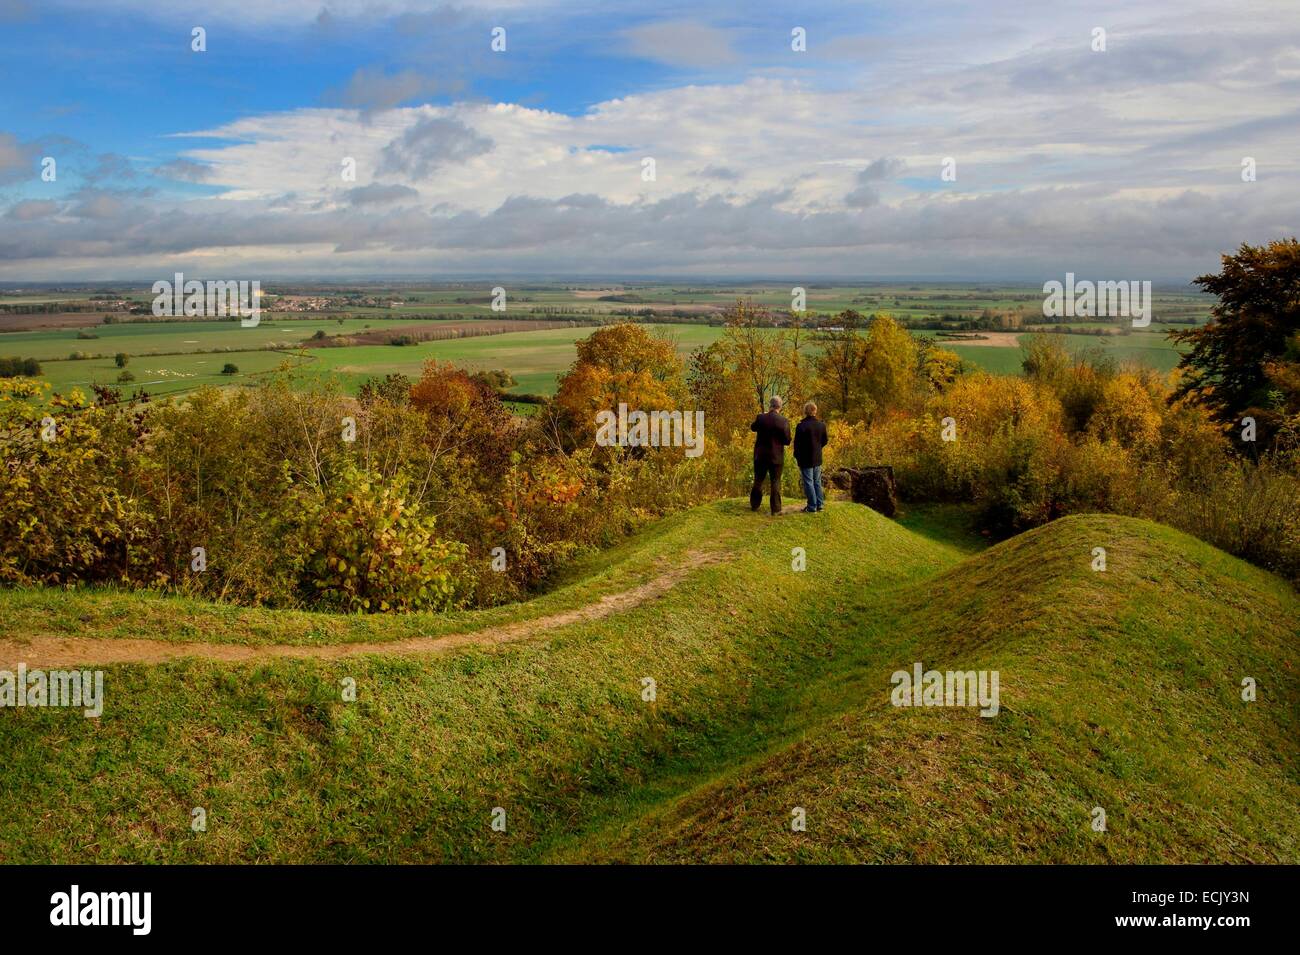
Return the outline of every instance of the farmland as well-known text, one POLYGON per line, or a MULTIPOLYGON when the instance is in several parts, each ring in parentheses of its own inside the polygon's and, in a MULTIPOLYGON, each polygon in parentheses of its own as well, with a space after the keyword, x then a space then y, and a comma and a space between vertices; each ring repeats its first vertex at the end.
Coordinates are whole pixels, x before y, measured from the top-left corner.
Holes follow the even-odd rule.
MULTIPOLYGON (((723 310, 740 297, 777 312, 790 308, 790 289, 784 286, 548 285, 510 290, 505 314, 492 311, 489 288, 449 283, 435 287, 320 288, 275 290, 258 326, 246 328, 236 321, 207 319, 161 321, 124 311, 134 304, 137 312, 151 300, 146 288, 121 289, 115 304, 106 298, 91 302, 86 292, 46 290, 0 296, 0 318, 0 357, 35 358, 54 391, 117 384, 123 371, 114 360, 118 352, 128 355, 129 387, 158 395, 184 393, 202 385, 240 385, 284 366, 333 379, 352 393, 367 379, 393 373, 413 375, 431 358, 476 370, 504 368, 515 377, 514 393, 550 394, 575 355, 574 343, 590 334, 592 324, 615 320, 640 320, 673 337, 683 356, 720 338, 723 310), (406 336, 412 341, 400 346, 384 342, 406 336), (521 330, 485 335, 503 325, 521 330), (227 363, 237 371, 222 374, 227 363), (86 310, 101 303, 105 311, 86 310)), ((808 286, 809 317, 830 317, 846 309, 889 314, 909 324, 914 334, 935 336, 969 364, 1002 375, 1020 370, 1019 336, 1039 318, 1042 294, 1034 288, 932 285, 808 286), (986 312, 1018 315, 1023 329, 990 334, 991 341, 946 340, 939 322, 976 318, 986 312)), ((1208 300, 1189 292, 1157 291, 1151 328, 1134 329, 1098 321, 1070 323, 1071 331, 1102 330, 1123 334, 1069 334, 1063 340, 1071 349, 1095 349, 1118 360, 1143 363, 1163 372, 1176 366, 1179 354, 1165 336, 1172 322, 1202 321, 1208 314, 1208 300)))

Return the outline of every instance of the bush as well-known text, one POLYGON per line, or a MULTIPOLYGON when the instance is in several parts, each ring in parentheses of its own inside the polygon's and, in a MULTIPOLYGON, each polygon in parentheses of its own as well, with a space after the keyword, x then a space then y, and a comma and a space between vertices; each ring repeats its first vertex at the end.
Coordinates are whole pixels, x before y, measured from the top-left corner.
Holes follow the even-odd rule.
POLYGON ((88 403, 79 391, 44 403, 42 392, 19 381, 0 384, 0 441, 5 449, 5 467, 0 469, 0 580, 13 583, 64 583, 88 580, 132 582, 141 580, 137 562, 148 560, 148 542, 153 518, 146 503, 133 494, 135 456, 142 434, 136 419, 88 403), (42 421, 53 418, 54 440, 42 440, 42 421))
POLYGON ((36 377, 42 374, 41 366, 37 360, 33 358, 0 357, 0 378, 31 377, 36 377))
POLYGON ((233 363, 225 363, 220 374, 228 376, 238 374, 240 369, 233 363))
MULTIPOLYGON (((0 581, 60 584, 107 581, 193 593, 251 604, 372 612, 488 605, 524 596, 574 557, 617 540, 656 517, 704 500, 745 494, 751 474, 750 387, 714 374, 716 351, 693 363, 690 397, 673 361, 664 363, 664 381, 643 374, 644 351, 665 351, 619 329, 631 348, 588 362, 566 378, 570 409, 549 401, 527 420, 508 413, 495 386, 501 381, 430 362, 416 382, 397 375, 368 381, 356 400, 315 382, 306 372, 282 371, 254 389, 201 388, 181 402, 117 404, 115 391, 47 398, 49 386, 26 377, 0 378, 0 581), (589 423, 589 411, 625 394, 624 382, 653 400, 722 409, 723 418, 707 417, 706 452, 693 460, 680 449, 592 448, 590 434, 573 451, 562 451, 564 417, 576 408, 589 423), (190 571, 190 552, 201 545, 209 557, 204 573, 190 571), (58 440, 41 441, 41 420, 57 421, 58 440), (506 551, 505 570, 491 569, 496 547, 506 551), (728 420, 734 391, 746 410, 728 420)), ((1223 431, 1199 405, 1169 400, 1171 385, 1156 375, 1036 354, 1031 377, 930 376, 919 353, 915 379, 899 382, 906 395, 875 394, 870 420, 832 418, 824 467, 893 464, 904 500, 972 503, 986 531, 1005 535, 1074 511, 1099 510, 1160 519, 1277 571, 1300 577, 1300 482, 1295 452, 1264 454, 1258 463, 1234 458, 1223 431), (943 441, 944 418, 955 421, 957 441, 943 441)), ((797 470, 786 467, 783 489, 797 496, 797 470)))
POLYGON ((340 474, 323 497, 311 492, 299 498, 305 553, 302 581, 312 602, 347 612, 370 612, 444 610, 453 605, 456 595, 456 574, 466 551, 463 545, 436 537, 436 518, 406 500, 408 482, 403 478, 386 485, 378 475, 350 467, 340 474))
POLYGON ((1264 455, 1258 463, 1240 459, 1226 461, 1210 475, 1203 475, 1193 484, 1183 487, 1176 506, 1169 511, 1168 522, 1220 548, 1300 582, 1300 480, 1293 455, 1276 452, 1264 455))

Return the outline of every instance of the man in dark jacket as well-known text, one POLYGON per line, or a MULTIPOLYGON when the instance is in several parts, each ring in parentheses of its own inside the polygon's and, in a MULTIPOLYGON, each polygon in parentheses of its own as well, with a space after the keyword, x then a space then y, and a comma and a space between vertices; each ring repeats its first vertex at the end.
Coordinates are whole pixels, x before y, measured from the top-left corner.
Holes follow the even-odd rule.
POLYGON ((762 484, 765 477, 770 478, 770 508, 773 515, 779 514, 782 508, 780 488, 785 446, 792 442, 789 421, 779 413, 783 401, 774 395, 769 402, 769 411, 756 417, 750 429, 756 434, 754 446, 754 480, 750 496, 751 509, 757 511, 762 501, 762 484))
POLYGON ((807 501, 805 513, 814 513, 823 509, 824 497, 821 474, 822 464, 822 450, 829 440, 826 424, 816 417, 817 405, 809 400, 804 406, 805 416, 795 429, 793 453, 800 470, 803 487, 807 501))

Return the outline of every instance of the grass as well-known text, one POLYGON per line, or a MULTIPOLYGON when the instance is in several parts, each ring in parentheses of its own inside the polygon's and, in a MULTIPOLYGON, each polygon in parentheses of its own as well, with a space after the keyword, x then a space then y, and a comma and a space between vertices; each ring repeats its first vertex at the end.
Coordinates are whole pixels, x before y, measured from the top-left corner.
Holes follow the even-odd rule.
MULTIPOLYGON (((430 342, 399 348, 384 345, 323 349, 313 352, 313 367, 339 375, 346 381, 358 384, 370 376, 395 372, 418 378, 423 365, 431 358, 475 370, 507 369, 517 381, 511 390, 523 394, 554 394, 558 379, 576 360, 576 342, 590 336, 594 330, 591 326, 562 329, 514 332, 498 335, 430 342)), ((721 337, 722 329, 695 325, 653 325, 654 329, 673 336, 682 356, 721 337)))
POLYGON ((820 696, 840 688, 846 711, 800 731, 794 741, 635 820, 585 838, 567 856, 590 860, 730 862, 1291 862, 1300 855, 1296 771, 1295 595, 1286 586, 1172 530, 1140 521, 1088 517, 1067 519, 1008 542, 941 575, 917 591, 901 594, 887 618, 908 620, 908 629, 871 633, 878 660, 848 682, 814 688, 820 696), (1000 671, 1003 711, 985 720, 969 709, 898 709, 888 704, 888 674, 917 660, 928 668, 1000 671), (1083 555, 1102 542, 1112 558, 1105 574, 1089 571, 1083 555), (1240 699, 1241 678, 1248 675, 1270 689, 1251 704, 1240 699), (795 805, 808 811, 808 831, 792 833, 788 821, 795 805), (1092 830, 1092 811, 1100 805, 1107 814, 1106 832, 1092 830), (1033 588, 1008 588, 1007 580, 1038 579, 1033 588))
POLYGON ((128 395, 141 387, 151 395, 164 395, 189 391, 204 385, 224 386, 249 381, 252 377, 272 372, 284 365, 295 366, 306 360, 298 355, 273 351, 248 351, 130 358, 126 368, 135 377, 129 382, 119 385, 118 377, 124 369, 117 367, 113 357, 72 361, 45 362, 42 366, 43 376, 55 392, 66 393, 77 387, 87 394, 94 384, 116 387, 128 395), (237 374, 227 375, 221 372, 228 363, 237 366, 237 374))
POLYGON ((105 715, 97 721, 53 708, 0 711, 0 859, 7 861, 337 862, 500 861, 1297 861, 1300 857, 1300 694, 1295 673, 1296 594, 1280 580, 1161 525, 1114 517, 1073 517, 984 550, 959 509, 914 509, 898 524, 857 505, 833 502, 821 516, 764 517, 734 499, 679 514, 576 566, 535 602, 473 614, 362 619, 245 610, 168 597, 95 591, 0 590, 0 633, 317 644, 470 630, 585 605, 660 574, 696 551, 716 552, 724 562, 696 567, 662 597, 602 620, 585 620, 520 643, 423 656, 227 665, 199 660, 107 667, 105 715), (891 708, 888 675, 918 659, 930 668, 1000 669, 1002 714, 988 721, 967 710, 891 708), (808 832, 790 833, 791 807, 807 808, 808 832), (1241 703, 1240 678, 1258 679, 1259 701, 1241 703), (1092 806, 1107 808, 1108 833, 1090 831, 1092 806), (208 832, 190 832, 191 808, 207 810, 208 832), (1107 572, 1090 570, 1093 546, 1108 548, 1107 572), (806 548, 807 571, 791 570, 792 548, 806 548), (357 702, 339 698, 343 679, 357 681, 357 702), (493 807, 506 810, 507 831, 490 829, 493 807), (655 679, 657 699, 642 700, 642 678, 655 679))
POLYGON ((36 358, 42 362, 66 359, 74 351, 106 355, 110 360, 118 352, 126 352, 138 360, 150 355, 169 356, 215 351, 243 352, 275 347, 296 348, 320 330, 327 335, 355 334, 408 324, 435 328, 448 323, 437 321, 396 322, 366 319, 299 318, 289 319, 263 315, 257 326, 244 328, 238 321, 216 320, 174 321, 136 321, 94 326, 88 329, 64 328, 4 333, 0 338, 2 354, 36 358), (77 332, 91 332, 96 338, 79 340, 77 332))

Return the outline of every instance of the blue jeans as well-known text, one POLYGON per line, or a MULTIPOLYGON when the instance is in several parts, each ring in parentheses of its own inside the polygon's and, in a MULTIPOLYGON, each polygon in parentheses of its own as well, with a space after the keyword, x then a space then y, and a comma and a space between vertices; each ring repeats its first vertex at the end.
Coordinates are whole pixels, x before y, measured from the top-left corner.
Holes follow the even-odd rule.
POLYGON ((800 468, 801 479, 803 488, 807 501, 807 505, 810 510, 821 510, 824 503, 824 492, 821 478, 822 466, 817 466, 810 468, 800 468))

